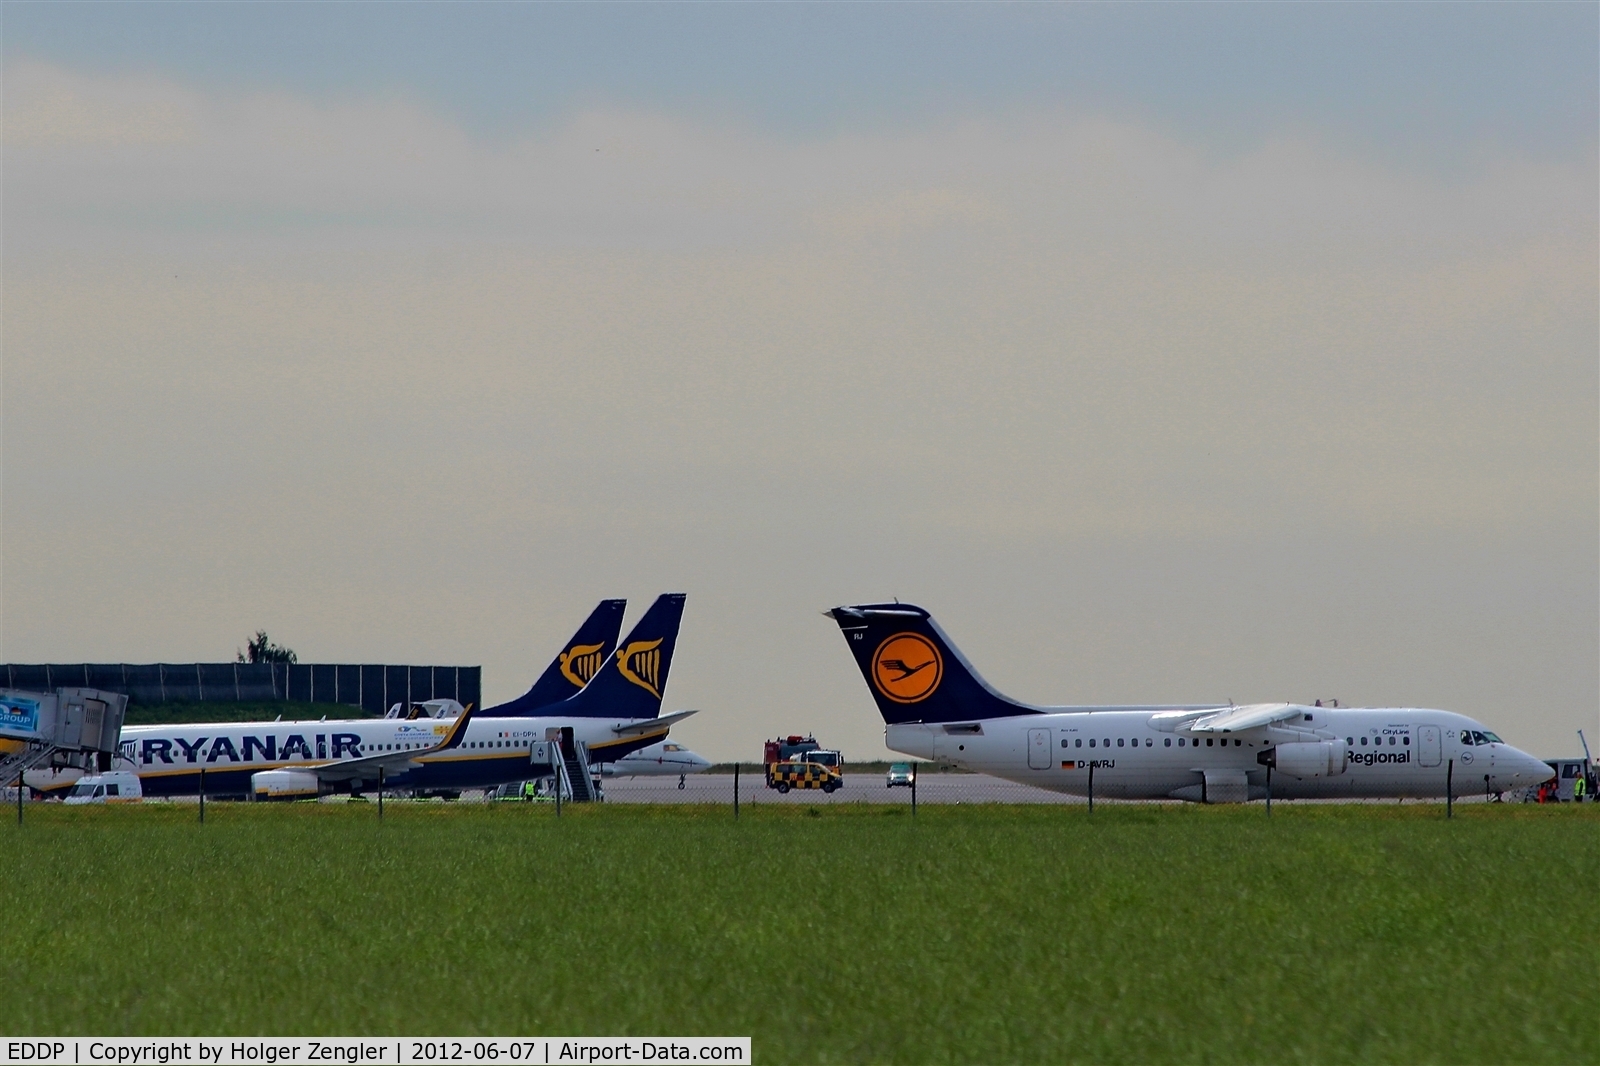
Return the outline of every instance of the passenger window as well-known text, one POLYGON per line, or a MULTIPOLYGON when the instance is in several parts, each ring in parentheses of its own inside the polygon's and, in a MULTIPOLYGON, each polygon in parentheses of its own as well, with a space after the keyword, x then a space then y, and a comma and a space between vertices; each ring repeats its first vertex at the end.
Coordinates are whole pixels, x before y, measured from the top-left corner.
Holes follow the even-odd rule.
POLYGON ((93 796, 96 797, 101 797, 105 795, 105 790, 104 786, 96 786, 93 796))
POLYGON ((1391 735, 1388 741, 1389 746, 1396 746, 1396 738, 1391 735))
POLYGON ((1172 739, 1167 737, 1164 741, 1164 747, 1172 747, 1172 739))
POLYGON ((1093 749, 1096 745, 1096 742, 1092 737, 1089 741, 1089 747, 1093 749))
POLYGON ((1124 738, 1117 738, 1117 747, 1124 747, 1124 738))
POLYGON ((1214 738, 1207 738, 1206 744, 1209 747, 1214 745, 1214 738))
POLYGON ((1186 742, 1185 738, 1180 737, 1178 740, 1178 746, 1182 747, 1186 746, 1186 742))
POLYGON ((1105 738, 1103 741, 1103 746, 1108 748, 1111 746, 1111 742, 1109 738, 1105 738))
POLYGON ((1366 746, 1368 742, 1368 738, 1364 735, 1360 740, 1361 746, 1366 746))
POLYGON ((120 794, 119 789, 119 785, 115 784, 106 785, 106 792, 107 796, 117 796, 120 794))
POLYGON ((1064 750, 1069 747, 1069 741, 1064 737, 1061 741, 1061 746, 1064 750))
POLYGON ((1408 734, 1402 738, 1402 744, 1405 746, 1409 746, 1410 739, 1408 734))
POLYGON ((1352 747, 1355 745, 1355 741, 1353 737, 1347 737, 1347 745, 1352 747))
POLYGON ((1081 738, 1080 738, 1075 741, 1075 747, 1080 748, 1083 746, 1083 742, 1081 738))

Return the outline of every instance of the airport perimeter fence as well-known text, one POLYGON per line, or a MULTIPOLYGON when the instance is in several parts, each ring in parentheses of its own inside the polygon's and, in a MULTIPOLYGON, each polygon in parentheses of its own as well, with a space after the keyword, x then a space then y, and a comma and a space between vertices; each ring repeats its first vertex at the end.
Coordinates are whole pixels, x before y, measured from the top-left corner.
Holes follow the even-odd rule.
POLYGON ((357 706, 370 713, 383 714, 391 705, 447 697, 465 705, 481 702, 481 666, 440 666, 273 663, 85 664, 7 664, 3 669, 7 688, 47 692, 59 687, 82 686, 127 694, 131 703, 281 701, 332 703, 357 706))
MULTIPOLYGON (((869 772, 845 773, 845 785, 831 794, 814 789, 791 789, 786 795, 767 787, 759 764, 742 766, 737 786, 741 808, 769 804, 820 808, 842 805, 911 806, 912 788, 888 785, 885 774, 869 772)), ((1002 804, 1031 804, 1088 807, 1088 798, 976 773, 956 772, 924 772, 918 775, 916 801, 919 805, 1002 804)), ((614 803, 734 805, 734 775, 718 771, 684 776, 682 789, 676 776, 604 778, 603 785, 606 802, 614 803)), ((1272 800, 1273 806, 1335 803, 1412 804, 1443 805, 1443 799, 1288 799, 1278 795, 1272 800)), ((1096 791, 1094 807, 1148 806, 1183 807, 1188 801, 1176 798, 1126 799, 1096 791)), ((1480 791, 1462 790, 1453 797, 1454 804, 1490 802, 1492 797, 1480 791)), ((1254 794, 1247 805, 1265 810, 1264 795, 1254 794)), ((1522 802, 1521 794, 1506 793, 1505 803, 1522 802)))

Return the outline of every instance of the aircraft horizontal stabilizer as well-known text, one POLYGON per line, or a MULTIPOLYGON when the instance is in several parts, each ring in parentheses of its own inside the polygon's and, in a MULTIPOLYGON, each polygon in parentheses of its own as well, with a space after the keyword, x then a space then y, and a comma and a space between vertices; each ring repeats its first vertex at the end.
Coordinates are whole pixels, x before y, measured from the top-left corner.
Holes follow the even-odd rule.
POLYGON ((613 732, 623 736, 639 735, 657 732, 665 726, 669 727, 699 712, 696 710, 686 710, 648 720, 626 725, 613 726, 613 732))

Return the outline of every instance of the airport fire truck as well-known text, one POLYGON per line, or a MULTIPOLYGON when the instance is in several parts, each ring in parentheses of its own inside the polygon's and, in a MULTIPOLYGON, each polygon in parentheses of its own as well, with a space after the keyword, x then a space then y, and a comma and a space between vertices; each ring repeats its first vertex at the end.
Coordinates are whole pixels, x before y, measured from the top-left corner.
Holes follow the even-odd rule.
POLYGON ((791 735, 765 742, 763 760, 767 786, 783 794, 794 788, 816 788, 830 794, 843 786, 843 758, 839 751, 822 748, 813 736, 791 735))

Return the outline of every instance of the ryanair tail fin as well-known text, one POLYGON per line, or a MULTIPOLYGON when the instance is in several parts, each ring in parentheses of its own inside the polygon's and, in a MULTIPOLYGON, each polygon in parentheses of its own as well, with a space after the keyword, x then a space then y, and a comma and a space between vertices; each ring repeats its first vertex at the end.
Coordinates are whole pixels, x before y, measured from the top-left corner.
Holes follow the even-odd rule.
POLYGON ((649 719, 659 716, 685 602, 685 594, 664 594, 657 599, 628 635, 607 658, 593 678, 579 693, 539 712, 540 716, 649 719))
POLYGON ((907 603, 850 605, 824 612, 837 621, 886 723, 926 722, 947 723, 1040 713, 1039 709, 1007 698, 985 682, 924 609, 907 603))
POLYGON ((616 646, 626 604, 626 599, 609 599, 601 601, 526 694, 486 712, 488 717, 516 717, 533 715, 543 708, 566 699, 581 690, 595 675, 616 646))

